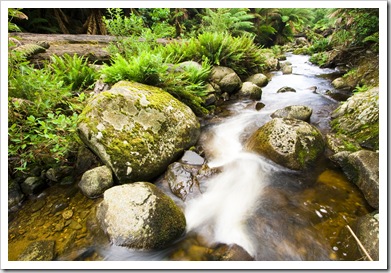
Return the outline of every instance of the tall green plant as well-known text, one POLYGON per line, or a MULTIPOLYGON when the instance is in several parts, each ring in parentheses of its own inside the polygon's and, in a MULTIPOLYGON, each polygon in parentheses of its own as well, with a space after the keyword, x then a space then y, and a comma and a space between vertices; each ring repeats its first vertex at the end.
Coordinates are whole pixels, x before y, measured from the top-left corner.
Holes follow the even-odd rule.
POLYGON ((205 14, 202 18, 202 24, 200 28, 200 32, 228 32, 234 36, 238 36, 250 32, 254 30, 254 26, 251 20, 254 18, 252 14, 249 13, 249 9, 245 8, 221 8, 213 9, 205 8, 205 14))
POLYGON ((51 62, 48 67, 53 71, 54 75, 61 81, 63 81, 65 85, 69 85, 72 91, 82 90, 92 85, 95 81, 97 77, 97 73, 95 69, 91 67, 88 63, 88 58, 79 57, 77 54, 74 54, 72 58, 69 54, 65 54, 61 57, 56 55, 51 55, 51 62))

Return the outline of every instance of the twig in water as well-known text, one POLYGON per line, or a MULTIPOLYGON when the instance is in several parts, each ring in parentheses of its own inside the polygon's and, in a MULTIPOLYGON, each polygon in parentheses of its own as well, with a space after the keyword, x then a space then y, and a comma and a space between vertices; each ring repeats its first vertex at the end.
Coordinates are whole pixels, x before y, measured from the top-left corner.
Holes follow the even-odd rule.
POLYGON ((347 224, 346 226, 351 233, 353 237, 354 237, 356 241, 367 257, 370 261, 374 261, 373 260, 365 248, 362 244, 361 242, 355 234, 351 228, 348 224, 348 222, 344 215, 343 218, 346 222, 347 224))

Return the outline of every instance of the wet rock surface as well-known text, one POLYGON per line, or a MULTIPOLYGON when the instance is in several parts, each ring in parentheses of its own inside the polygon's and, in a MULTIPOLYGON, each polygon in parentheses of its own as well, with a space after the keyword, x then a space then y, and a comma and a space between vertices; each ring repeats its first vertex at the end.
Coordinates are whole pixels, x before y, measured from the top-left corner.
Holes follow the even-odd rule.
MULTIPOLYGON (((379 215, 378 210, 374 212, 366 215, 359 218, 357 228, 357 235, 359 239, 363 245, 365 249, 373 260, 378 261, 379 259, 379 215)), ((364 251, 360 247, 360 251, 365 258, 368 259, 364 251)))
POLYGON ((51 240, 46 240, 44 241, 40 241, 32 242, 19 257, 18 260, 23 261, 50 261, 54 259, 54 249, 55 241, 51 240))
POLYGON ((292 169, 297 170, 304 169, 313 164, 323 151, 324 147, 324 141, 322 135, 317 128, 303 121, 295 119, 279 118, 274 118, 256 131, 246 143, 246 150, 253 151, 259 153, 271 159, 277 163, 292 169))
POLYGON ((168 245, 181 236, 185 229, 186 225, 186 221, 182 210, 167 196, 154 185, 146 182, 138 182, 135 183, 116 186, 104 192, 104 199, 99 205, 97 209, 97 218, 102 228, 109 237, 112 243, 119 246, 124 246, 137 249, 160 249, 168 245))
POLYGON ((288 106, 282 109, 280 109, 274 112, 271 116, 273 118, 292 118, 301 120, 305 121, 309 121, 312 114, 312 109, 306 106, 302 105, 291 105, 293 106, 288 106))
POLYGON ((102 167, 97 167, 88 171, 84 173, 78 185, 81 190, 87 197, 91 198, 95 198, 102 195, 104 191, 108 189, 114 185, 111 169, 106 166, 100 166, 102 167))

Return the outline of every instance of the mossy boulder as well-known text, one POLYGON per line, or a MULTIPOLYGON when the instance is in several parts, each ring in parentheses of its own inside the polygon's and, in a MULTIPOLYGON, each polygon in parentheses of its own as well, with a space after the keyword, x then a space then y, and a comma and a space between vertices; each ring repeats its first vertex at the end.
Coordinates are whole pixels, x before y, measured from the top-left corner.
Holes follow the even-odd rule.
POLYGON ((185 217, 181 209, 175 204, 173 200, 166 195, 158 188, 153 184, 146 182, 136 182, 136 183, 121 185, 113 187, 105 191, 103 201, 97 206, 97 219, 105 233, 108 235, 112 243, 119 246, 123 246, 136 249, 160 249, 166 247, 181 236, 185 230, 186 226, 186 222, 185 217))
POLYGON ((246 149, 250 151, 256 152, 266 157, 283 166, 296 170, 300 170, 308 168, 312 164, 313 164, 323 151, 325 146, 322 134, 321 134, 317 128, 301 120, 284 118, 274 118, 256 131, 245 144, 246 149))
POLYGON ((101 166, 92 169, 84 173, 78 185, 78 186, 85 196, 91 198, 95 198, 101 196, 104 192, 104 191, 108 189, 114 185, 114 183, 112 175, 112 171, 109 167, 105 166, 101 166))
POLYGON ((269 81, 267 77, 263 74, 261 73, 257 73, 247 78, 245 82, 251 82, 259 86, 259 87, 263 87, 267 85, 269 81))
POLYGON ((221 66, 214 66, 212 69, 210 77, 210 81, 213 83, 218 85, 221 91, 230 94, 237 92, 242 86, 242 82, 240 78, 234 70, 230 68, 221 66))
POLYGON ((288 106, 284 108, 276 110, 276 111, 272 113, 271 117, 274 118, 292 118, 301 120, 305 121, 309 121, 312 114, 312 109, 309 107, 302 105, 291 105, 293 106, 288 106))
POLYGON ((80 115, 78 125, 79 134, 84 143, 99 156, 102 161, 111 169, 120 184, 138 181, 148 181, 163 173, 169 164, 176 160, 182 154, 184 150, 194 145, 198 140, 200 133, 200 126, 197 118, 190 108, 166 92, 159 88, 133 82, 121 81, 113 86, 110 90, 102 92, 92 97, 80 115))
POLYGON ((254 100, 260 100, 262 97, 262 88, 257 85, 251 82, 244 82, 241 88, 238 93, 239 97, 244 98, 246 98, 254 100))
POLYGON ((373 150, 379 150, 379 88, 377 87, 364 92, 356 93, 345 102, 340 105, 332 114, 333 119, 331 122, 333 132, 337 134, 341 134, 351 138, 358 142, 362 147, 373 150))

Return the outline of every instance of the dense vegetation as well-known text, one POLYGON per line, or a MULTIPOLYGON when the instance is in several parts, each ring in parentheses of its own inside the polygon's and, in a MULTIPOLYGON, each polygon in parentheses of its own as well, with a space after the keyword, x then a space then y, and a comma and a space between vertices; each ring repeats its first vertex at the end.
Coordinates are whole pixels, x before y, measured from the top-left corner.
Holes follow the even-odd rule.
MULTIPOLYGON (((76 121, 85 101, 89 96, 97 79, 101 79, 110 85, 120 80, 131 80, 160 87, 190 106, 198 116, 207 115, 214 107, 205 105, 204 100, 207 93, 206 83, 213 65, 221 65, 231 67, 242 77, 267 70, 266 59, 267 54, 281 54, 282 46, 294 40, 295 35, 307 37, 310 45, 301 48, 299 53, 310 54, 312 62, 322 65, 328 61, 330 50, 369 49, 376 52, 378 48, 379 26, 377 9, 308 9, 288 8, 284 9, 242 8, 195 9, 175 8, 141 8, 137 9, 9 9, 9 31, 20 31, 44 33, 74 33, 109 34, 118 37, 108 48, 112 56, 111 64, 105 64, 101 70, 96 70, 85 57, 77 56, 55 56, 40 69, 34 68, 25 53, 10 49, 8 58, 9 70, 8 78, 9 96, 9 162, 10 174, 32 171, 34 166, 54 166, 74 163, 79 141, 76 131, 76 121), (201 70, 190 66, 177 69, 183 61, 195 61, 201 64, 201 70), (155 42, 159 37, 171 41, 166 45, 155 42)), ((8 48, 13 49, 16 45, 10 40, 8 48)))

